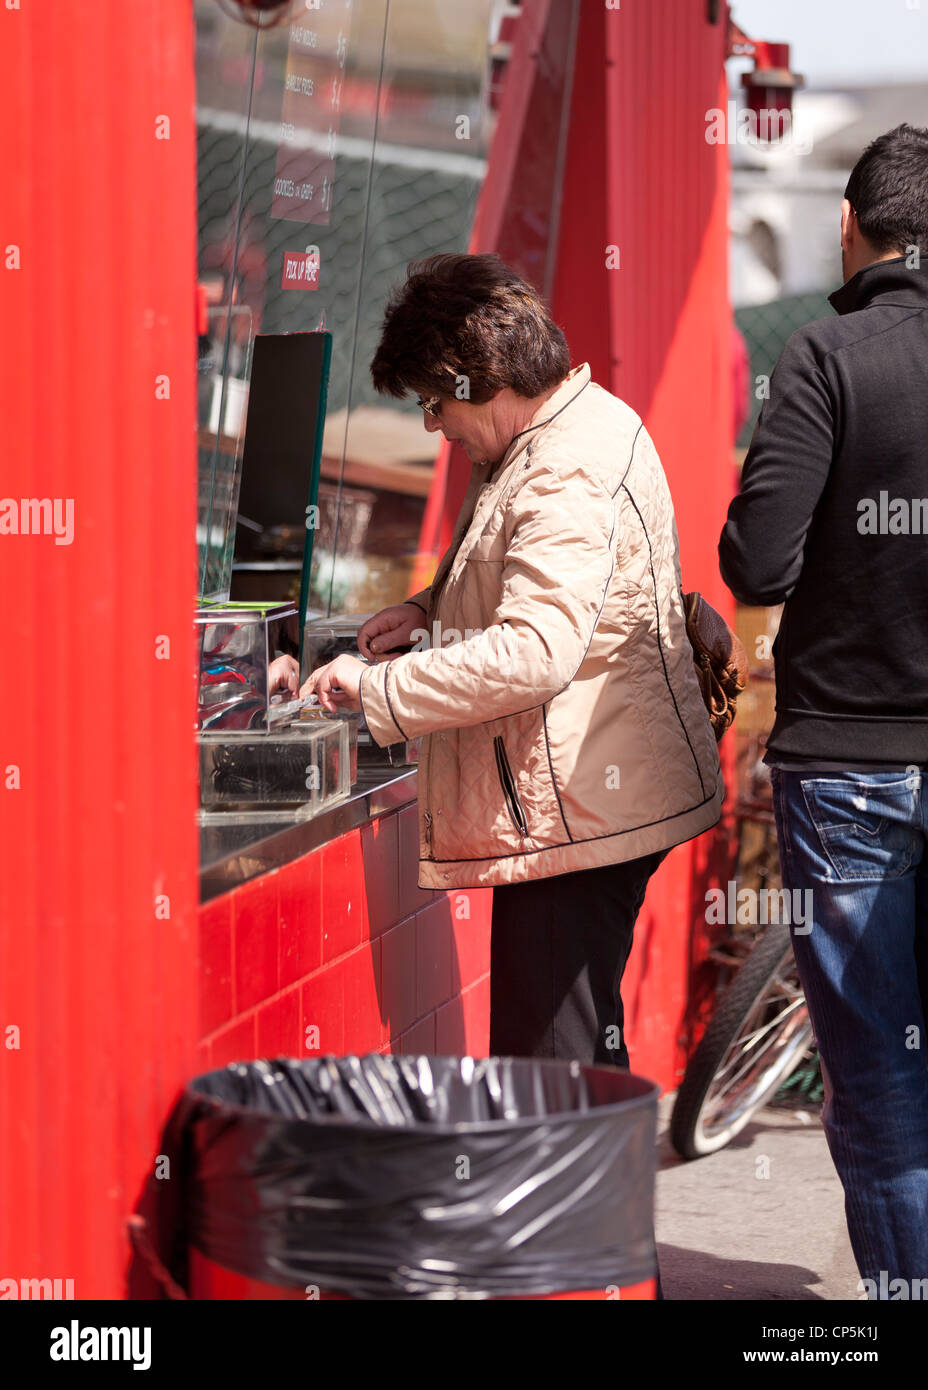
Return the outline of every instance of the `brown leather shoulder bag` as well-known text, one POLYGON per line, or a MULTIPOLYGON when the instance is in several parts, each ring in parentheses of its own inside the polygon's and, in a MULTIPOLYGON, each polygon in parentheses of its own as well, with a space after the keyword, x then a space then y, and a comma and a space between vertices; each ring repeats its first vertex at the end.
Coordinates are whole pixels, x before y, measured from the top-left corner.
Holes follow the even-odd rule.
POLYGON ((718 612, 708 604, 697 591, 682 595, 687 634, 693 649, 694 663, 700 688, 718 742, 735 718, 737 698, 745 688, 748 676, 748 660, 743 644, 718 612))

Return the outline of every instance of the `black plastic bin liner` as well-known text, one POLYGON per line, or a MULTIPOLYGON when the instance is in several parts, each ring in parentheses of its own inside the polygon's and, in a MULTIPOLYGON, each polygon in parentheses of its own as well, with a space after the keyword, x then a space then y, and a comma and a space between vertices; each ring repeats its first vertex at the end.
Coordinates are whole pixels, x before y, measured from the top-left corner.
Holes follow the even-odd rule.
MULTIPOLYGON (((247 1277, 278 1285, 312 1286, 364 1299, 521 1295, 633 1285, 657 1275, 653 1225, 657 1086, 620 1070, 553 1061, 374 1055, 238 1063, 193 1080, 178 1103, 168 1127, 182 1158, 180 1220, 184 1238, 214 1262, 247 1277)), ((186 1270, 177 1255, 179 1231, 159 1230, 156 1242, 163 1252, 175 1248, 173 1275, 183 1282, 186 1270)))

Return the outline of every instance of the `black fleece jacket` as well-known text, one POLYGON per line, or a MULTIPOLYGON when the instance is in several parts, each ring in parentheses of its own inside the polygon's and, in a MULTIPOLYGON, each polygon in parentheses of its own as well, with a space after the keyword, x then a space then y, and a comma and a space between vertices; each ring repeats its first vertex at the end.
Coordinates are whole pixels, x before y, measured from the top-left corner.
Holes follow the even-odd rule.
POLYGON ((928 760, 928 247, 921 268, 909 267, 906 256, 866 267, 829 298, 839 317, 806 325, 791 336, 777 365, 743 469, 740 493, 731 504, 719 547, 721 574, 737 599, 752 606, 786 602, 774 651, 777 690, 776 721, 767 748, 779 757, 924 763, 928 760))

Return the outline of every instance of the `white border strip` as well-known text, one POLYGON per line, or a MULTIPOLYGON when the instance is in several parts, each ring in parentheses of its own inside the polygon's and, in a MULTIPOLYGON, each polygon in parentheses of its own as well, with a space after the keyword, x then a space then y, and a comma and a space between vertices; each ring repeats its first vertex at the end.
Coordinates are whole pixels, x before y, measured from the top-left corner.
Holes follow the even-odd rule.
MULTIPOLYGON (((372 158, 378 163, 398 165, 416 169, 465 174, 478 179, 486 176, 487 160, 475 156, 376 142, 372 158)), ((241 135, 242 118, 234 113, 214 108, 196 107, 196 124, 241 135)), ((363 160, 371 157, 371 142, 336 133, 336 156, 341 153, 363 160)), ((280 125, 269 121, 251 119, 250 138, 265 141, 276 147, 280 146, 280 125)), ((297 138, 286 148, 309 148, 325 154, 328 148, 327 137, 316 131, 302 129, 295 132, 297 138)))

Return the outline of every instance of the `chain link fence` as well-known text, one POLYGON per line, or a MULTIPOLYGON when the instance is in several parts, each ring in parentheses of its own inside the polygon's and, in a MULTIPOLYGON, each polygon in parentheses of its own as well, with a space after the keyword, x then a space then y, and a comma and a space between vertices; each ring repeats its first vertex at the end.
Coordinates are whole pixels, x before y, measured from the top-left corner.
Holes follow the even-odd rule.
MULTIPOLYGON (((328 408, 331 413, 350 404, 353 408, 366 403, 391 404, 375 394, 367 370, 376 348, 385 305, 390 290, 404 279, 407 262, 435 253, 465 251, 485 166, 478 158, 439 152, 397 151, 397 158, 338 154, 331 219, 326 227, 272 218, 271 209, 278 145, 251 132, 244 175, 243 220, 239 231, 236 281, 239 298, 252 306, 256 331, 275 334, 318 329, 324 305, 326 329, 334 335, 328 408), (295 292, 281 287, 284 252, 302 251, 316 241, 322 250, 318 292, 295 292)), ((242 157, 242 136, 202 123, 197 127, 200 270, 229 273, 242 157)))
POLYGON ((769 379, 788 339, 795 330, 813 321, 834 314, 823 292, 788 296, 767 303, 742 307, 735 311, 735 321, 745 340, 749 355, 749 402, 750 412, 737 440, 738 447, 748 448, 764 397, 765 378, 769 379))

